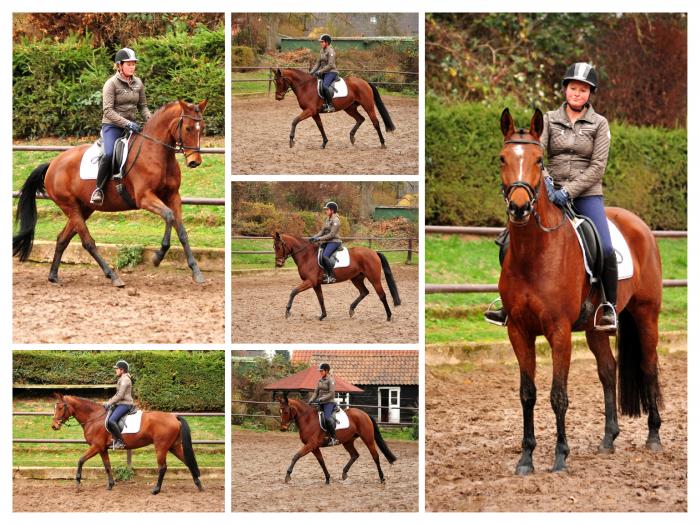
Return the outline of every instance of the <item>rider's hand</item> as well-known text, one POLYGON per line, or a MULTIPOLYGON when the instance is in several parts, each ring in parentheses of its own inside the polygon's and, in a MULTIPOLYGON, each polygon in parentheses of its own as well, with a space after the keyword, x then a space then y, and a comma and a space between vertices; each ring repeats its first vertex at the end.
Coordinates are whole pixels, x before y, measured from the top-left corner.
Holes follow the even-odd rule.
POLYGON ((309 240, 309 242, 313 243, 318 242, 318 239, 315 237, 310 237, 309 240))
POLYGON ((553 195, 555 191, 556 191, 554 187, 554 183, 551 177, 549 176, 545 176, 544 179, 544 183, 546 188, 547 194, 551 202, 552 200, 553 202, 553 195))
POLYGON ((137 123, 130 121, 129 121, 126 127, 128 129, 133 132, 138 132, 142 129, 141 128, 137 123))
POLYGON ((555 204, 563 208, 567 205, 569 198, 569 194, 564 188, 557 190, 552 194, 551 199, 555 204))
POLYGON ((108 403, 104 403, 103 406, 106 409, 104 410, 109 410, 111 405, 108 403))

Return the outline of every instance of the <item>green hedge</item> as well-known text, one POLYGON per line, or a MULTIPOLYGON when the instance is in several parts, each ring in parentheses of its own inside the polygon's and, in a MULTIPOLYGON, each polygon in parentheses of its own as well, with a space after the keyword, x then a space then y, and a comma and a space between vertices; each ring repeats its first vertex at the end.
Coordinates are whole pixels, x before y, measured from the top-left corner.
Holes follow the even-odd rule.
POLYGON ((156 410, 175 411, 223 411, 225 398, 225 370, 224 351, 125 351, 115 352, 85 351, 15 351, 13 355, 13 383, 26 384, 78 384, 83 385, 116 383, 113 365, 119 359, 125 359, 130 365, 134 381, 134 397, 141 406, 156 410))
MULTIPOLYGON (((24 41, 13 47, 13 137, 18 138, 34 138, 48 136, 75 136, 94 135, 99 132, 102 115, 102 86, 113 72, 112 61, 115 50, 103 47, 93 48, 90 40, 73 36, 59 42, 44 40, 34 42, 24 41)), ((200 25, 193 33, 175 32, 155 37, 142 37, 128 44, 136 50, 140 60, 136 73, 145 83, 149 107, 153 111, 162 105, 178 98, 199 101, 205 98, 209 100, 206 112, 207 133, 212 135, 225 133, 224 70, 224 28, 214 31, 200 25)))
MULTIPOLYGON (((501 226, 505 224, 505 209, 501 195, 498 157, 502 142, 499 121, 503 107, 510 107, 517 124, 528 128, 532 110, 519 108, 511 101, 490 104, 474 103, 447 104, 430 95, 426 100, 426 224, 501 226)), ((627 126, 611 123, 612 141, 608 165, 604 179, 606 205, 626 207, 638 214, 654 229, 687 229, 687 134, 685 130, 627 126)))

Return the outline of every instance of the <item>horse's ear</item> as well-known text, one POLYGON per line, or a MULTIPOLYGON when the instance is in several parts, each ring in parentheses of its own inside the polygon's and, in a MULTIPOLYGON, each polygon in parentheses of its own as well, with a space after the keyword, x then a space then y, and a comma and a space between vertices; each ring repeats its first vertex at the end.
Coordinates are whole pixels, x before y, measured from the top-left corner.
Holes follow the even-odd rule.
POLYGON ((280 240, 280 234, 277 230, 274 234, 274 236, 276 240, 280 240))
POLYGON ((208 99, 206 98, 197 104, 202 114, 204 112, 208 102, 208 99))
POLYGON ((277 68, 275 71, 275 75, 276 77, 280 77, 281 76, 281 72, 280 68, 277 68))
POLYGON ((536 108, 531 120, 529 133, 533 136, 539 139, 542 134, 544 127, 543 115, 539 108, 536 108))
POLYGON ((181 99, 178 99, 178 102, 182 110, 184 111, 188 109, 189 105, 187 102, 181 99))
POLYGON ((63 395, 62 394, 58 392, 54 392, 53 395, 54 398, 60 401, 64 400, 63 399, 63 395))
POLYGON ((508 108, 505 108, 502 113, 500 120, 501 130, 504 138, 508 139, 515 131, 514 126, 514 122, 508 108))

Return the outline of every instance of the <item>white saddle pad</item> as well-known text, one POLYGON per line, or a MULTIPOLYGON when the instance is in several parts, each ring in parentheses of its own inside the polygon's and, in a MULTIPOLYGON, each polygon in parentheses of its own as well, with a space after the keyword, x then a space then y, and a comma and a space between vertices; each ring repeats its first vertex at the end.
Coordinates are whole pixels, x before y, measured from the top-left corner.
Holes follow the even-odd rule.
MULTIPOLYGON (((332 83, 330 87, 335 89, 333 98, 337 98, 344 97, 348 96, 348 90, 347 85, 344 79, 340 78, 339 80, 332 83)), ((319 97, 323 98, 321 92, 322 80, 319 80, 317 84, 317 90, 319 97)))
POLYGON ((350 266, 350 259, 349 250, 343 246, 341 249, 337 250, 334 254, 337 260, 336 264, 335 264, 334 268, 342 268, 350 266))
MULTIPOLYGON (((344 410, 341 409, 335 412, 336 426, 336 430, 344 429, 349 428, 349 418, 344 410)), ((319 411, 319 423, 323 429, 322 420, 323 414, 319 411)))
POLYGON ((98 171, 99 159, 102 154, 102 147, 96 142, 89 147, 84 153, 81 160, 80 169, 80 178, 84 180, 96 180, 98 171))
MULTIPOLYGON (((136 413, 127 415, 125 419, 125 425, 122 431, 122 434, 127 434, 138 433, 140 430, 140 428, 143 410, 137 410, 136 413)), ((109 430, 107 427, 107 420, 105 417, 105 427, 109 430)))
MULTIPOLYGON (((614 223, 608 219, 608 225, 614 250, 616 254, 618 266, 618 280, 622 280, 631 278, 634 272, 632 256, 627 241, 614 223)), ((580 247, 584 265, 586 272, 589 276, 592 276, 592 272, 588 265, 585 255, 583 241, 577 233, 577 237, 580 247)), ((579 219, 575 219, 570 222, 576 231, 579 219)))

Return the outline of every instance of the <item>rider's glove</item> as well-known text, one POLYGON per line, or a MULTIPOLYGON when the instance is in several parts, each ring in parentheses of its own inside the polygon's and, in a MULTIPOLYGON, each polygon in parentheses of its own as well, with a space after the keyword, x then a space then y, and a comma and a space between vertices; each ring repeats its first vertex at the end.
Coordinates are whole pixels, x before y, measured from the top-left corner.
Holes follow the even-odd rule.
POLYGON ((141 127, 136 123, 131 121, 129 121, 126 127, 129 130, 133 132, 137 132, 141 131, 141 127))
POLYGON ((567 205, 569 198, 569 194, 564 188, 557 190, 552 194, 551 199, 555 204, 563 208, 567 205))

